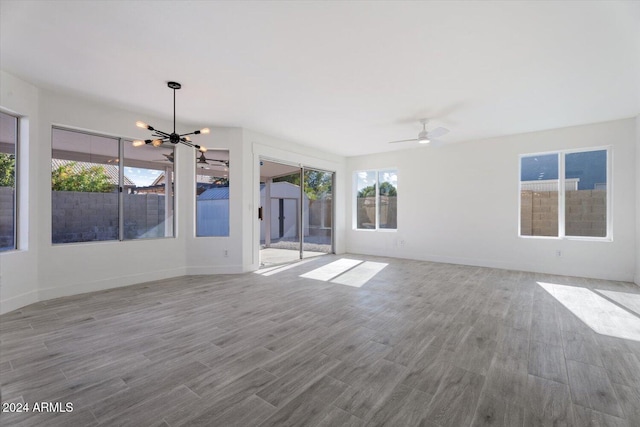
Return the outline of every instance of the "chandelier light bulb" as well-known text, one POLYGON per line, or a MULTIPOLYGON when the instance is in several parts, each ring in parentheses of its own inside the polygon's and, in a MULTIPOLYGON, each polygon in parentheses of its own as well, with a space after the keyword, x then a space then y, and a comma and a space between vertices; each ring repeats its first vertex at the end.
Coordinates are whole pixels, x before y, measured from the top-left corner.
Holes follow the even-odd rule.
POLYGON ((148 129, 149 126, 145 123, 141 121, 137 121, 136 124, 137 127, 145 129, 148 129))
POLYGON ((204 134, 208 134, 210 133, 210 129, 208 128, 204 128, 200 130, 200 133, 204 134))
POLYGON ((134 140, 132 144, 135 147, 139 147, 146 144, 145 143, 145 142, 141 140, 134 140))
POLYGON ((207 148, 203 146, 199 146, 198 150, 199 148, 199 152, 200 151, 203 153, 207 152, 207 148))
POLYGON ((155 147, 157 147, 163 144, 163 141, 160 139, 156 139, 152 141, 152 145, 155 147))

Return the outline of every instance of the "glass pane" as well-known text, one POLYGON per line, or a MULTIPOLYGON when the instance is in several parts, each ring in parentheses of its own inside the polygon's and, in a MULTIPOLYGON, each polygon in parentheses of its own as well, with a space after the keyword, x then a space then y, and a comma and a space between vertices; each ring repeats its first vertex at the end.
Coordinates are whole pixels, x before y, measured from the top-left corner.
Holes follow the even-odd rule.
POLYGON ((376 225, 376 172, 370 171, 362 171, 360 172, 356 172, 356 181, 357 203, 356 208, 357 222, 356 227, 359 229, 375 229, 376 225))
POLYGON ((198 152, 196 158, 196 236, 200 237, 209 236, 229 236, 229 202, 230 198, 229 175, 229 150, 210 150, 205 153, 198 152))
POLYGON ((173 171, 174 147, 168 144, 157 147, 150 145, 134 147, 131 141, 124 141, 123 224, 123 236, 124 240, 170 237, 174 237, 174 176, 173 171))
POLYGON ((559 188, 558 165, 558 154, 550 154, 521 157, 521 173, 520 182, 521 190, 520 209, 521 213, 520 222, 520 233, 524 236, 558 236, 558 194, 559 188))
MULTIPOLYGON (((300 251, 300 213, 301 206, 308 205, 309 200, 306 194, 303 195, 301 203, 300 199, 301 195, 300 182, 300 168, 295 167, 292 173, 285 175, 274 177, 269 185, 270 202, 265 201, 266 209, 269 209, 268 217, 270 222, 270 247, 274 248, 300 251)), ((306 221, 304 225, 305 230, 309 229, 306 221)), ((265 196, 266 198, 266 184, 265 186, 265 196)))
POLYGON ((304 174, 304 191, 307 197, 304 207, 306 211, 304 216, 305 220, 305 230, 303 242, 304 257, 310 256, 314 253, 332 253, 332 187, 333 173, 309 169, 305 169, 304 174))
POLYGON ((379 193, 379 201, 380 205, 379 210, 380 219, 379 224, 379 228, 384 229, 397 229, 397 170, 385 170, 378 173, 379 193))
POLYGON ((115 240, 119 238, 118 197, 119 170, 118 139, 54 128, 52 132, 52 162, 51 166, 52 204, 52 243, 58 243, 115 240))
POLYGON ((13 250, 16 246, 15 238, 16 212, 15 206, 16 196, 16 155, 18 122, 17 118, 4 113, 0 113, 0 251, 13 250))
POLYGON ((607 229, 606 207, 607 197, 607 150, 599 150, 565 154, 565 194, 566 198, 565 209, 565 227, 567 236, 606 237, 607 229))

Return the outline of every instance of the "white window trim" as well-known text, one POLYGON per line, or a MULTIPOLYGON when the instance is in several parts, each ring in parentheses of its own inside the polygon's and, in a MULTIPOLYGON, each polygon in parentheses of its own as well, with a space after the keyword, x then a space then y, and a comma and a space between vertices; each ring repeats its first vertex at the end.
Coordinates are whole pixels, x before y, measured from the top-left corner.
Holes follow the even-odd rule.
POLYGON ((352 230, 360 232, 371 232, 394 233, 398 231, 397 227, 393 229, 389 228, 380 228, 380 212, 379 177, 379 173, 383 171, 398 171, 398 167, 384 167, 386 168, 353 170, 353 176, 352 183, 353 187, 352 198, 352 230), (357 226, 357 194, 358 192, 357 187, 358 173, 365 172, 375 172, 375 199, 376 207, 375 228, 371 229, 359 228, 357 226))
MULTIPOLYGON (((170 227, 173 235, 161 237, 147 237, 132 239, 125 238, 124 233, 125 208, 124 203, 124 170, 125 166, 124 144, 133 143, 132 139, 107 133, 97 132, 69 126, 53 124, 51 127, 49 156, 53 160, 53 133, 56 129, 61 131, 72 132, 93 136, 112 139, 117 142, 118 150, 118 163, 123 166, 119 167, 117 191, 118 195, 118 239, 71 242, 52 243, 53 234, 52 229, 50 237, 52 247, 61 247, 73 245, 84 245, 97 244, 101 245, 126 242, 149 240, 154 240, 173 239, 177 238, 177 211, 176 207, 177 193, 177 185, 175 182, 177 179, 176 168, 177 162, 174 160, 173 171, 174 182, 173 185, 174 190, 172 216, 172 223, 170 227)), ((53 213, 51 212, 50 218, 51 224, 53 230, 53 213)), ((174 150, 174 157, 178 153, 174 150)))
POLYGON ((611 144, 604 146, 600 146, 549 151, 543 152, 519 154, 518 159, 518 237, 526 239, 564 240, 606 242, 613 242, 613 210, 612 206, 613 194, 613 175, 612 171, 613 159, 613 148, 611 144), (565 236, 565 221, 565 158, 567 154, 595 151, 602 151, 606 151, 606 174, 607 178, 606 199, 606 237, 579 236, 565 236), (530 236, 521 234, 521 199, 522 183, 521 179, 522 173, 522 158, 536 156, 551 155, 554 154, 558 156, 558 183, 559 187, 558 192, 558 236, 530 236))
POLYGON ((22 234, 20 228, 23 224, 23 220, 20 218, 21 210, 20 212, 21 184, 21 162, 22 128, 27 125, 25 117, 4 108, 0 108, 0 112, 16 119, 16 132, 14 152, 14 159, 15 163, 14 170, 14 182, 13 215, 13 248, 1 251, 0 254, 3 254, 25 250, 27 246, 21 237, 22 234))

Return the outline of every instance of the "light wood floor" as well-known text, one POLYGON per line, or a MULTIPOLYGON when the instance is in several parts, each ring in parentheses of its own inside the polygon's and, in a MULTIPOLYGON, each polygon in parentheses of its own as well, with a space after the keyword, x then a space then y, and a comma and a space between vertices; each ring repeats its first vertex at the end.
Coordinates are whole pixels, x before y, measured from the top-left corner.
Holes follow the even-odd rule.
POLYGON ((74 411, 60 414, 0 414, 1 425, 90 426, 94 425, 169 426, 193 425, 214 426, 414 426, 467 426, 471 425, 522 426, 640 426, 640 341, 597 334, 536 282, 627 293, 636 298, 640 291, 634 284, 554 276, 493 269, 351 255, 347 257, 389 264, 361 288, 298 277, 302 274, 343 257, 328 255, 267 276, 256 274, 185 277, 41 302, 0 317, 0 366, 2 402, 72 402, 74 411))

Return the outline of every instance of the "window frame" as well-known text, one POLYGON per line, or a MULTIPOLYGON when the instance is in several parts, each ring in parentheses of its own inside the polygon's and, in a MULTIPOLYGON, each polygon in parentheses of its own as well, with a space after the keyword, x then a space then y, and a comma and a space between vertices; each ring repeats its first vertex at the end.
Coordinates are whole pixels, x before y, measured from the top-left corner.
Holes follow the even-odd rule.
POLYGON ((194 238, 198 239, 205 238, 227 238, 231 236, 231 181, 230 177, 231 173, 231 166, 230 162, 231 152, 230 148, 215 148, 213 149, 208 149, 205 153, 196 152, 195 164, 194 185, 195 192, 193 208, 194 210, 194 226, 193 228, 194 238), (198 176, 206 176, 198 173, 199 169, 198 167, 199 157, 203 153, 206 159, 206 155, 213 155, 217 152, 225 153, 228 159, 225 173, 227 174, 222 177, 227 179, 227 187, 229 192, 229 196, 227 204, 227 215, 226 234, 215 234, 211 235, 207 234, 199 234, 199 210, 198 199, 199 195, 197 192, 198 184, 202 182, 198 181, 198 176))
MULTIPOLYGON (((52 125, 50 137, 50 161, 54 159, 53 135, 55 130, 77 133, 96 137, 112 139, 117 142, 118 152, 118 183, 116 186, 118 205, 118 229, 117 238, 113 239, 64 242, 53 242, 53 197, 50 202, 51 211, 50 215, 51 227, 50 241, 52 246, 60 246, 84 244, 94 244, 150 240, 159 240, 177 238, 176 222, 176 203, 177 183, 176 162, 173 163, 173 183, 174 193, 172 197, 172 224, 171 226, 172 234, 168 236, 156 237, 126 238, 124 230, 125 216, 125 205, 124 201, 125 193, 124 169, 129 166, 125 166, 125 144, 132 144, 132 139, 130 138, 70 127, 58 125, 52 125)), ((174 151, 174 158, 178 157, 176 147, 173 147, 174 151)), ((50 189, 51 193, 55 190, 50 189)), ((49 181, 51 187, 51 178, 49 181)))
POLYGON ((0 108, 1 113, 15 119, 15 133, 14 156, 14 181, 13 204, 13 247, 4 250, 0 250, 0 254, 8 253, 18 251, 21 249, 21 243, 19 234, 19 206, 21 181, 20 176, 20 161, 21 129, 23 116, 4 109, 0 108))
POLYGON ((352 216, 352 230, 366 232, 388 232, 392 233, 398 231, 398 226, 396 223, 396 228, 381 228, 380 225, 380 183, 380 172, 384 172, 395 171, 396 177, 398 174, 398 167, 383 167, 385 168, 367 169, 361 169, 353 171, 353 176, 352 183, 353 187, 352 216), (358 228, 358 174, 363 172, 375 174, 375 228, 358 228))
POLYGON ((613 210, 612 206, 613 194, 613 174, 612 170, 613 160, 613 145, 587 147, 518 154, 518 237, 525 239, 567 240, 580 241, 613 242, 613 210), (566 235, 566 188, 565 184, 566 176, 566 154, 593 152, 596 151, 606 151, 606 175, 607 183, 605 199, 606 205, 606 236, 602 237, 592 236, 571 236, 566 235), (522 200, 521 196, 522 192, 522 159, 526 157, 541 156, 546 155, 558 155, 558 236, 546 236, 522 235, 522 222, 521 218, 522 208, 522 200))

